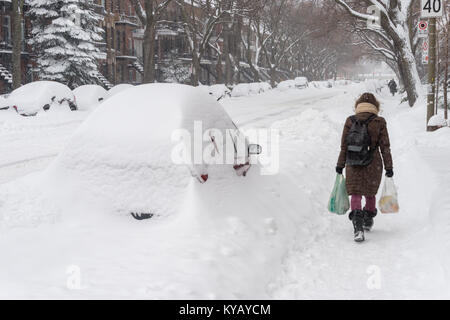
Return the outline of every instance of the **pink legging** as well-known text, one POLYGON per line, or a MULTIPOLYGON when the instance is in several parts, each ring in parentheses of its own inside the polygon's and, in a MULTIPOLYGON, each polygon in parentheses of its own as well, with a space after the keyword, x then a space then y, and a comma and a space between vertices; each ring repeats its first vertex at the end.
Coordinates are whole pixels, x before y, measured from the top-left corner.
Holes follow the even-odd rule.
MULTIPOLYGON (((352 195, 351 198, 351 209, 352 211, 357 210, 362 210, 362 196, 360 195, 352 195)), ((364 209, 372 212, 376 210, 376 197, 374 196, 364 196, 366 200, 366 204, 364 209)))

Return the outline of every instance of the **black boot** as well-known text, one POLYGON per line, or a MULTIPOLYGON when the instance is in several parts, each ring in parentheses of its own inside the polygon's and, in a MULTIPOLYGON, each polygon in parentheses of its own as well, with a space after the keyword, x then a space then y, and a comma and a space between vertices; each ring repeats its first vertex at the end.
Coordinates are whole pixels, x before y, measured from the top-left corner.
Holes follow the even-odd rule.
POLYGON ((377 209, 374 210, 376 211, 369 211, 364 209, 363 211, 364 213, 364 222, 363 226, 365 231, 371 231, 373 227, 374 223, 374 219, 377 215, 377 209))
POLYGON ((351 212, 349 217, 352 222, 353 222, 354 230, 354 240, 357 242, 361 242, 365 241, 364 230, 364 212, 361 210, 355 210, 351 212))

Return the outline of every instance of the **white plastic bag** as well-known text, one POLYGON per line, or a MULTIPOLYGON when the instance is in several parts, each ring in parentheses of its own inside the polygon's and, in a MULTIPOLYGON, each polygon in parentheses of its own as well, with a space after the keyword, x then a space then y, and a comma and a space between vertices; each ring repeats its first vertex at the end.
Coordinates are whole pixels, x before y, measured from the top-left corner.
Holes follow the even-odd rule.
POLYGON ((382 193, 382 195, 379 201, 379 208, 381 212, 386 214, 389 213, 397 213, 399 212, 399 208, 397 191, 393 178, 390 178, 386 177, 383 188, 382 193))

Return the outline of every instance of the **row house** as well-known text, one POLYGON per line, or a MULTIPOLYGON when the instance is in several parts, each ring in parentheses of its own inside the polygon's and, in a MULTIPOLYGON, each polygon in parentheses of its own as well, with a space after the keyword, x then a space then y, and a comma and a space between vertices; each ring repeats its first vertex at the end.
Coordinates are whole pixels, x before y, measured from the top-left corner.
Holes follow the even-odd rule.
MULTIPOLYGON (((143 53, 144 29, 130 0, 95 0, 97 12, 104 16, 101 26, 104 30, 104 41, 101 45, 106 53, 105 61, 100 61, 100 70, 103 76, 112 84, 123 83, 140 84, 143 77, 143 53)), ((157 81, 164 82, 168 80, 165 70, 176 67, 189 70, 192 60, 192 55, 183 26, 183 17, 180 6, 173 1, 164 12, 157 25, 155 50, 156 76, 157 81)), ((202 61, 202 67, 201 82, 211 82, 213 60, 218 60, 211 51, 202 61)))
MULTIPOLYGON (((100 26, 104 29, 103 40, 97 44, 104 54, 99 64, 98 82, 107 88, 119 83, 140 84, 143 78, 143 53, 144 29, 130 0, 93 0, 95 11, 103 17, 100 26)), ((180 82, 189 82, 189 75, 191 71, 192 54, 183 25, 183 16, 180 6, 174 1, 166 9, 157 25, 155 58, 156 64, 156 81, 161 82, 175 81, 180 82), (171 77, 171 73, 181 73, 182 77, 176 78, 171 77)), ((0 94, 11 91, 12 77, 11 73, 12 67, 11 60, 12 44, 11 46, 12 10, 10 0, 0 0, 0 94)), ((205 84, 214 84, 217 80, 219 72, 224 73, 224 61, 220 63, 216 52, 210 49, 201 61, 202 71, 200 75, 200 81, 205 84)), ((33 75, 33 53, 24 40, 22 56, 23 83, 34 81, 37 75, 33 75)), ((26 16, 24 24, 24 38, 28 38, 31 28, 31 21, 26 16)), ((241 77, 242 81, 249 81, 251 76, 244 63, 241 77)), ((217 38, 219 46, 223 48, 223 38, 217 38)), ((219 26, 216 31, 217 35, 221 31, 219 26)), ((244 51, 241 59, 245 60, 244 51)))

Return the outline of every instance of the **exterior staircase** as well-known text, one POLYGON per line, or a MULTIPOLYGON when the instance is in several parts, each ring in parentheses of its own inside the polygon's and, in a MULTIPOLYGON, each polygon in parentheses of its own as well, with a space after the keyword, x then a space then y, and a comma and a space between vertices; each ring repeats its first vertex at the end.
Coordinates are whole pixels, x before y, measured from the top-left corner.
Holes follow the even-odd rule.
POLYGON ((0 65, 0 80, 2 80, 9 85, 11 85, 13 83, 12 76, 11 72, 7 69, 1 64, 0 65))
POLYGON ((113 86, 100 72, 96 72, 94 75, 97 79, 102 85, 104 87, 108 90, 112 88, 113 86))
POLYGON ((139 60, 137 60, 132 63, 134 64, 132 64, 135 69, 141 74, 145 73, 144 72, 144 68, 142 64, 139 60))

